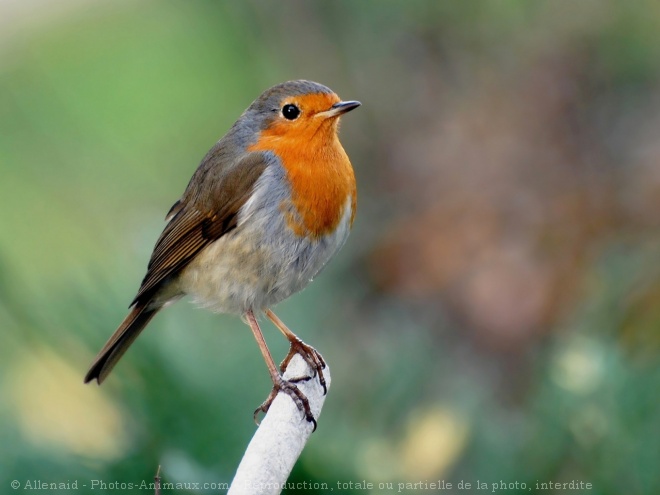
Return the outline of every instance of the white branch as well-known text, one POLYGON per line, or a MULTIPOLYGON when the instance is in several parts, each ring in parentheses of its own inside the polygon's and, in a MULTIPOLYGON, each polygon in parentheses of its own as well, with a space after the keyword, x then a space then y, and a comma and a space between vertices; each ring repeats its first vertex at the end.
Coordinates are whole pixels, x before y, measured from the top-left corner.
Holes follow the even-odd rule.
MULTIPOLYGON (((294 465, 302 451, 313 430, 313 424, 307 421, 289 396, 280 392, 273 402, 254 435, 242 459, 227 495, 279 495, 294 465)), ((316 377, 310 380, 296 383, 300 390, 308 399, 313 416, 318 420, 325 398, 323 388, 316 377)), ((306 376, 312 376, 313 372, 301 356, 296 354, 290 362, 283 376, 288 379, 306 376)), ((327 366, 323 371, 328 389, 330 385, 330 373, 327 366)))

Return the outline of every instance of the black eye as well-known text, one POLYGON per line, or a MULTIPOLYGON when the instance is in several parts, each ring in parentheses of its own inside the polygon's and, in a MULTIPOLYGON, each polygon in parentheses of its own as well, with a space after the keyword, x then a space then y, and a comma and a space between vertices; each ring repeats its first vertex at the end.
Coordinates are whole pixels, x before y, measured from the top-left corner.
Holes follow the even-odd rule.
POLYGON ((295 120, 300 114, 300 110, 296 105, 292 104, 287 104, 283 106, 282 110, 282 114, 286 119, 291 120, 295 120))

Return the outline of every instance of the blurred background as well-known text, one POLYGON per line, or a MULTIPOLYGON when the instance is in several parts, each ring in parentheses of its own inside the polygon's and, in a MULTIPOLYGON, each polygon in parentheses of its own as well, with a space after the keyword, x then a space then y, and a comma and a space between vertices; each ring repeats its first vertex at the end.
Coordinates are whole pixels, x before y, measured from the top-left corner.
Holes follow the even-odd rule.
MULTIPOLYGON (((314 79, 364 106, 342 120, 342 141, 355 166, 359 187, 358 215, 347 246, 308 289, 277 307, 279 316, 305 340, 321 351, 331 367, 333 383, 319 423, 290 480, 329 483, 367 481, 377 484, 422 481, 524 483, 535 493, 537 482, 591 482, 591 494, 660 494, 660 14, 658 2, 587 1, 483 2, 389 1, 283 2, 0 0, 0 491, 8 494, 10 481, 150 481, 160 463, 165 482, 229 482, 255 428, 251 414, 271 390, 268 375, 251 333, 237 317, 213 315, 182 302, 160 313, 101 388, 81 383, 89 363, 123 317, 140 283, 165 216, 208 149, 262 90, 290 78, 314 79)), ((288 350, 280 334, 264 322, 266 336, 277 360, 288 350)))

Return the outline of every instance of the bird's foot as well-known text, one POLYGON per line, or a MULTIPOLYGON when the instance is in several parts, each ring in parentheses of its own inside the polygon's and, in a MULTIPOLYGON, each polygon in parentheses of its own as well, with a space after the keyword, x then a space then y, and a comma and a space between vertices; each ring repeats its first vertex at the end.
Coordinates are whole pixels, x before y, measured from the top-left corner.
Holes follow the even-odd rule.
POLYGON ((280 391, 290 396, 300 412, 303 412, 307 421, 313 423, 313 431, 316 431, 317 423, 311 411, 308 399, 300 390, 295 383, 307 381, 312 377, 306 377, 296 378, 289 380, 284 380, 281 376, 274 381, 274 385, 268 397, 254 412, 254 417, 255 423, 260 424, 257 417, 260 412, 267 413, 272 403, 280 391))
POLYGON ((290 348, 287 355, 280 365, 280 370, 283 374, 295 354, 299 354, 314 372, 314 376, 318 376, 320 385, 323 387, 323 394, 327 395, 327 387, 323 371, 326 366, 326 364, 321 354, 316 349, 299 339, 290 340, 290 348))

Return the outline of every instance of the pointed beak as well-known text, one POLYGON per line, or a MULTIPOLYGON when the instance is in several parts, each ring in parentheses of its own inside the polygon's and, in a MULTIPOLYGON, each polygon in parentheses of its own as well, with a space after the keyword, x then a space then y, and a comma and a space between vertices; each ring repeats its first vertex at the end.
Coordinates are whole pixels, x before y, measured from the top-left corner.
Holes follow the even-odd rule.
POLYGON ((328 111, 321 112, 316 115, 322 116, 326 118, 336 117, 348 112, 360 106, 362 104, 358 101, 341 101, 334 104, 328 111))

